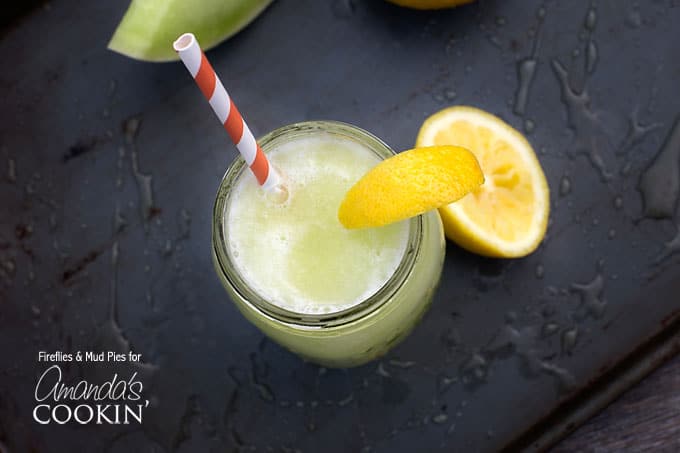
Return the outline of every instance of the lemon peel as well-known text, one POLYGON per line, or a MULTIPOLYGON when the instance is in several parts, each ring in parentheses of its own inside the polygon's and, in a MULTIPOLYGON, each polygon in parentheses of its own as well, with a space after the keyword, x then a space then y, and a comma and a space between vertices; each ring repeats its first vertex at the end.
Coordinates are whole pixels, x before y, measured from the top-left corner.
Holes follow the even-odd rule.
POLYGON ((406 219, 454 202, 480 186, 485 181, 480 166, 472 152, 459 146, 432 146, 417 148, 402 152, 381 162, 362 177, 347 193, 339 208, 338 217, 341 223, 348 228, 376 227, 406 219))

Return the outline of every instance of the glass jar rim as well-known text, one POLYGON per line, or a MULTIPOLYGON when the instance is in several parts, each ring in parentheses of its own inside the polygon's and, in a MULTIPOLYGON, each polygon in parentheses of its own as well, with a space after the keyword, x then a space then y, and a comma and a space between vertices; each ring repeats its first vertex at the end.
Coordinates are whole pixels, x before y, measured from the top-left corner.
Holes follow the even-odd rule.
MULTIPOLYGON (((239 155, 226 171, 220 183, 213 208, 212 237, 213 253, 220 272, 226 281, 245 303, 269 319, 295 328, 326 328, 347 324, 370 315, 387 303, 406 281, 412 270, 421 248, 423 229, 421 215, 409 219, 409 232, 405 251, 399 264, 388 280, 375 292, 358 303, 340 311, 314 314, 294 312, 283 308, 267 300, 255 291, 241 275, 232 261, 226 242, 228 234, 225 212, 230 198, 231 189, 243 171, 247 171, 244 159, 239 155)), ((351 124, 335 121, 305 121, 277 128, 257 140, 264 153, 281 142, 312 133, 326 133, 356 141, 365 146, 383 160, 396 153, 380 139, 369 132, 351 124)))

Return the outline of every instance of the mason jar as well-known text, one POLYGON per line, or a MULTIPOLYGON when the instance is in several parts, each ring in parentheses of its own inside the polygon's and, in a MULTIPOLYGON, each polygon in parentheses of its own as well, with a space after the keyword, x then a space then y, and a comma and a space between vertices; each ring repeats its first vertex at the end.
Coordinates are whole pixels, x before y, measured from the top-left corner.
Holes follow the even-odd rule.
MULTIPOLYGON (((274 300, 270 300, 250 284, 235 264, 237 259, 230 247, 230 225, 240 219, 229 219, 229 208, 236 185, 240 178, 251 176, 244 160, 239 156, 228 169, 221 182, 214 205, 212 231, 212 254, 216 272, 232 300, 243 315, 271 339, 307 360, 329 367, 347 367, 360 365, 381 356, 406 337, 422 317, 430 305, 442 271, 445 248, 442 224, 438 212, 434 210, 407 220, 408 226, 403 256, 385 283, 376 291, 350 306, 341 310, 322 313, 303 313, 284 308, 274 300)), ((311 137, 358 144, 381 160, 396 154, 385 143, 370 133, 349 124, 327 121, 310 121, 290 125, 274 130, 257 141, 266 155, 280 147, 311 137)), ((299 159, 299 165, 305 165, 305 159, 299 159)))

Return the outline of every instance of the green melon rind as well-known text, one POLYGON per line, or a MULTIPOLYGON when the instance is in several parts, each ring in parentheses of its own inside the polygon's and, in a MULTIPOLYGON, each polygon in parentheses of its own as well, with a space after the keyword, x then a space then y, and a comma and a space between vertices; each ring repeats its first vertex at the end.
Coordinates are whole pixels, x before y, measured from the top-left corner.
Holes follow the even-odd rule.
POLYGON ((179 59, 171 44, 183 33, 188 32, 194 33, 203 50, 211 48, 235 34, 251 22, 270 4, 273 0, 203 0, 199 1, 177 0, 133 0, 108 44, 109 49, 138 60, 155 62, 174 61, 179 59))

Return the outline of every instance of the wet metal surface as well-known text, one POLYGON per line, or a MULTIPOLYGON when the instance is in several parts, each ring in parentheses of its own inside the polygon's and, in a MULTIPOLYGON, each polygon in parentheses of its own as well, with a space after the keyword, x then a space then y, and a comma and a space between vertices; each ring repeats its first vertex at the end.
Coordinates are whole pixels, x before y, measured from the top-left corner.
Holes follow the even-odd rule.
POLYGON ((124 3, 62 1, 41 6, 0 35, 0 51, 7 63, 0 76, 3 101, 0 125, 0 402, 0 451, 158 451, 364 451, 497 450, 507 445, 542 448, 672 351, 680 313, 679 140, 680 5, 666 1, 483 1, 455 10, 430 13, 407 11, 380 1, 276 2, 246 30, 207 54, 256 135, 298 120, 329 119, 350 122, 377 134, 395 149, 411 148, 422 120, 448 104, 469 104, 494 112, 525 133, 536 150, 551 187, 552 214, 546 240, 536 253, 517 261, 482 259, 449 245, 442 281, 431 310, 412 335, 383 359, 353 370, 330 370, 306 363, 269 341, 238 314, 214 274, 210 257, 211 210, 217 185, 236 152, 181 64, 144 64, 107 51, 105 46, 125 8, 124 3), (38 351, 141 353, 141 361, 118 363, 60 363, 65 383, 136 377, 148 402, 142 424, 40 425, 33 421, 36 383, 49 364, 38 362, 38 351), (627 355, 636 366, 626 373, 614 366, 627 355))

